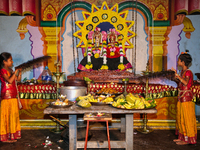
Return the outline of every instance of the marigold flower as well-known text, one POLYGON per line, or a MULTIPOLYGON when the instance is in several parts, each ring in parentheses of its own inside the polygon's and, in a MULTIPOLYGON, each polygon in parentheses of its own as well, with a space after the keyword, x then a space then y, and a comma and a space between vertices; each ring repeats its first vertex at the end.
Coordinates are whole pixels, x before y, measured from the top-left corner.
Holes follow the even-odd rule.
POLYGON ((108 70, 108 66, 106 65, 102 65, 100 69, 102 70, 105 69, 103 70, 108 70))
POLYGON ((122 70, 126 69, 125 68, 124 64, 119 64, 118 67, 118 69, 122 70))
POLYGON ((95 53, 94 57, 97 58, 99 58, 99 53, 95 53))
POLYGON ((110 56, 114 56, 116 54, 114 52, 110 52, 110 56))
POLYGON ((85 68, 88 69, 92 69, 93 68, 93 64, 88 65, 90 64, 86 64, 85 68))

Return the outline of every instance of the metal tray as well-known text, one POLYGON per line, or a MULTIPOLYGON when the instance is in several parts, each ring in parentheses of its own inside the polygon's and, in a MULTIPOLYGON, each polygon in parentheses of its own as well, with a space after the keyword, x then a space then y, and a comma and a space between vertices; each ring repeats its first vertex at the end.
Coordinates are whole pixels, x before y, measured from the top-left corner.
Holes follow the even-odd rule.
POLYGON ((103 102, 89 102, 93 105, 108 105, 113 103, 111 102, 105 103, 103 102))
POLYGON ((146 110, 151 109, 156 107, 147 108, 141 109, 134 109, 136 108, 130 109, 122 108, 114 107, 111 103, 110 106, 117 109, 130 110, 146 110))
POLYGON ((95 93, 97 94, 94 94, 98 96, 103 95, 107 97, 112 96, 113 98, 118 96, 122 94, 122 93, 111 94, 109 93, 95 93))
POLYGON ((67 108, 73 105, 75 103, 71 101, 68 101, 68 105, 54 105, 54 102, 52 102, 48 105, 52 108, 67 108))

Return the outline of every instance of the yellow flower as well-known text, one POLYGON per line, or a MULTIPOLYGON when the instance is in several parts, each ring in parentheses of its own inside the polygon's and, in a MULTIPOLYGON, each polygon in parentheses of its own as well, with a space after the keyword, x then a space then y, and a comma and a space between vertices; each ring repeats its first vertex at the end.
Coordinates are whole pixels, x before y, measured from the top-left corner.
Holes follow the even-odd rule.
POLYGON ((118 67, 118 69, 122 70, 126 69, 125 68, 124 64, 119 64, 118 67))
POLYGON ((114 52, 110 52, 110 56, 114 56, 116 54, 114 52))
POLYGON ((97 53, 95 53, 94 57, 97 58, 99 58, 99 54, 97 53))
POLYGON ((106 70, 108 69, 108 66, 106 65, 102 65, 100 69, 103 70, 103 69, 106 70))
POLYGON ((118 40, 122 40, 123 36, 122 38, 122 35, 119 35, 118 38, 118 40))
POLYGON ((86 51, 84 54, 84 57, 88 56, 87 55, 86 51))
POLYGON ((85 67, 87 69, 92 69, 93 65, 93 64, 88 65, 87 63, 85 67))

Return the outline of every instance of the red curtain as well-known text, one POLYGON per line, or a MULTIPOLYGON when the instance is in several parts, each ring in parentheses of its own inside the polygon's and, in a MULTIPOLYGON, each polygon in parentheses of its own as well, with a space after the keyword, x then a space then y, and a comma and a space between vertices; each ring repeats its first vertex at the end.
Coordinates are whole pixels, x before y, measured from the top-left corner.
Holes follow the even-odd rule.
POLYGON ((15 14, 22 15, 22 0, 9 0, 9 15, 15 14))
POLYGON ((188 10, 189 14, 196 13, 196 12, 200 13, 200 0, 190 0, 189 4, 190 3, 189 7, 188 5, 188 10))
POLYGON ((22 0, 22 5, 23 15, 26 14, 30 14, 35 15, 36 14, 35 9, 35 0, 22 0))
POLYGON ((10 14, 9 13, 9 6, 8 8, 9 4, 9 1, 7 0, 0 0, 0 13, 6 15, 10 14))
POLYGON ((200 0, 175 0, 175 8, 174 6, 175 10, 175 14, 185 13, 186 15, 193 14, 197 13, 200 14, 200 0))
POLYGON ((9 15, 24 15, 28 14, 35 15, 36 11, 35 13, 35 0, 0 0, 0 14, 9 15))
MULTIPOLYGON (((36 14, 35 9, 35 0, 0 0, 0 14, 9 15, 14 15, 12 14, 19 15, 23 15, 30 14, 34 15, 36 14)), ((188 14, 200 13, 200 0, 175 0, 175 7, 174 5, 175 10, 175 14, 183 13, 188 14)))

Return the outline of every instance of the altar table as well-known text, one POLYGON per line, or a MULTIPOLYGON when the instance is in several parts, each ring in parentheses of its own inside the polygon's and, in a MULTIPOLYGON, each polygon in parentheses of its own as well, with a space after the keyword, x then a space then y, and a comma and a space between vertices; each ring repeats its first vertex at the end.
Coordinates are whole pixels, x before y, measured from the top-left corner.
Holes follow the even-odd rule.
MULTIPOLYGON (((125 119, 123 116, 121 119, 121 132, 125 132, 125 141, 110 141, 111 147, 112 148, 124 148, 127 150, 133 150, 133 145, 134 141, 133 136, 133 119, 134 113, 146 113, 148 114, 157 113, 157 111, 155 108, 149 109, 131 109, 133 110, 121 109, 115 108, 109 105, 104 105, 96 106, 94 105, 88 108, 84 108, 80 107, 75 104, 68 108, 54 108, 48 107, 44 110, 44 114, 52 114, 50 115, 57 114, 65 114, 69 115, 69 150, 75 150, 78 148, 84 148, 84 142, 86 141, 77 141, 77 115, 80 114, 88 113, 103 112, 114 114, 121 114, 125 115, 125 119)), ((90 148, 108 148, 108 142, 104 141, 100 143, 97 141, 88 141, 87 147, 90 148)))

